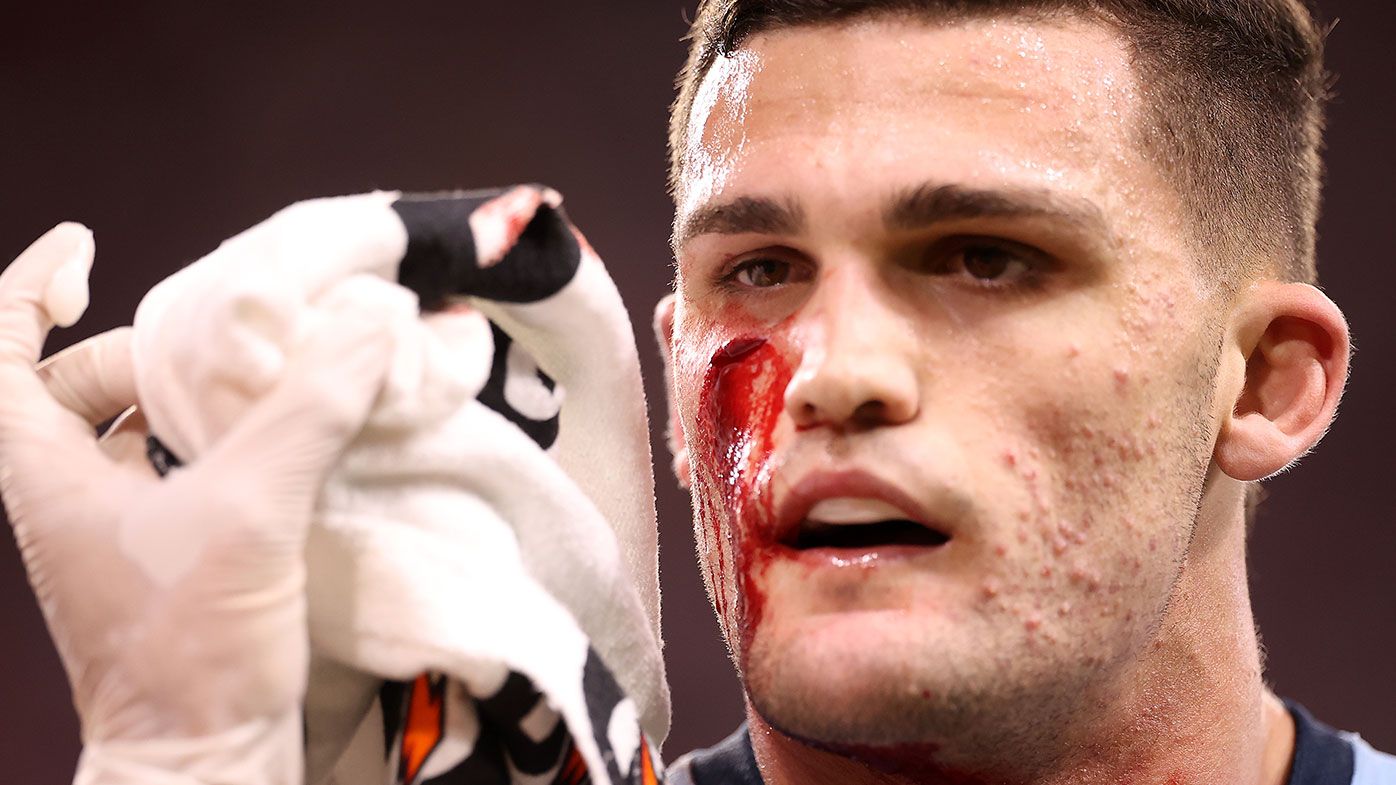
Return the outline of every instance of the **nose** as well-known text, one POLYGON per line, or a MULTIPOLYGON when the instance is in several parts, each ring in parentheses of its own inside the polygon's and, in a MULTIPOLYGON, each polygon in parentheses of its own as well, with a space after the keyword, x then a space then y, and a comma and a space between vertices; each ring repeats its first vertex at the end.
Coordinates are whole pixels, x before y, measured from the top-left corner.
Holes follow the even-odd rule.
POLYGON ((912 420, 918 414, 920 398, 914 333, 894 308, 893 295, 862 271, 848 270, 820 282, 798 323, 798 342, 803 343, 800 361, 785 391, 784 406, 798 428, 830 427, 842 429, 894 425, 912 420))

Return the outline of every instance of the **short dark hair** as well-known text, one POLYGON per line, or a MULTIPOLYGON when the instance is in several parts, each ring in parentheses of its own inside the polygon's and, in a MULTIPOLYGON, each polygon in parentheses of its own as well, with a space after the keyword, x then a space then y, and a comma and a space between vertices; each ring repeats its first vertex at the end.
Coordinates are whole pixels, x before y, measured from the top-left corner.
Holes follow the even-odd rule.
POLYGON ((1146 152, 1157 159, 1190 210, 1195 246, 1207 250, 1208 266, 1228 288, 1257 273, 1308 283, 1315 280, 1314 246, 1322 167, 1319 155, 1329 83, 1322 61, 1324 35, 1303 0, 700 0, 689 35, 689 56, 677 79, 678 95, 670 112, 670 191, 677 196, 691 109, 699 85, 716 58, 733 54, 750 35, 787 28, 829 24, 878 13, 955 18, 1003 15, 1073 13, 1108 24, 1124 38, 1145 94, 1146 118, 1138 135, 1146 152))

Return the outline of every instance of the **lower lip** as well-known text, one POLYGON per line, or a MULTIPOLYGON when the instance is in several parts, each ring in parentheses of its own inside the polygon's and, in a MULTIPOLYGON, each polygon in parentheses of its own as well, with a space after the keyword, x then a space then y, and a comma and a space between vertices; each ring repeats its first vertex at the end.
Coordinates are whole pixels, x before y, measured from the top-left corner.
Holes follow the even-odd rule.
POLYGON ((888 545, 847 548, 822 547, 798 549, 781 544, 770 548, 771 559, 786 560, 811 568, 842 570, 865 570, 937 558, 949 547, 949 543, 938 545, 888 545))

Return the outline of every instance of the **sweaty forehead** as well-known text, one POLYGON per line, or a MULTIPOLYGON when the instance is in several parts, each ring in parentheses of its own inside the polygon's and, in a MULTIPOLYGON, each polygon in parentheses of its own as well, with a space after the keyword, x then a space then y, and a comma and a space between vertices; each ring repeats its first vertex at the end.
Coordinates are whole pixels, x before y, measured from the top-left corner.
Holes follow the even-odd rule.
POLYGON ((1130 142, 1139 103, 1125 45, 1107 26, 1073 16, 1042 18, 999 17, 941 20, 882 15, 852 21, 789 28, 750 37, 732 57, 718 57, 700 86, 690 114, 679 196, 679 217, 737 184, 750 191, 755 177, 765 182, 796 167, 852 185, 878 174, 965 181, 1011 180, 1010 185, 1040 187, 1077 177, 1076 190, 1102 184, 1110 167, 1131 165, 1139 153, 1130 142))

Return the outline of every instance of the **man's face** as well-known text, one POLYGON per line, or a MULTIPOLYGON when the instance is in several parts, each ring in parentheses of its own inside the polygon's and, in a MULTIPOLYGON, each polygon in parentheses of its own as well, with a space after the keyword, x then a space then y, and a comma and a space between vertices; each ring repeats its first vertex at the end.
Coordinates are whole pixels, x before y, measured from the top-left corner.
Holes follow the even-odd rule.
POLYGON ((675 225, 679 276, 672 340, 673 403, 690 455, 701 565, 753 705, 769 723, 798 736, 832 742, 935 742, 981 713, 1028 717, 1078 709, 1145 660, 1184 566, 1214 433, 1212 387, 1218 344, 1211 294, 1188 254, 1178 197, 1134 141, 1142 106, 1122 42, 1104 27, 1067 19, 1051 25, 1003 18, 942 24, 880 18, 758 35, 708 72, 693 111, 675 225))

